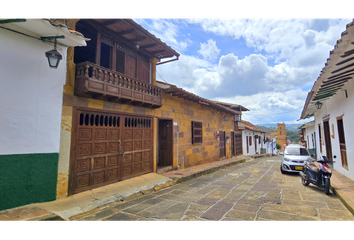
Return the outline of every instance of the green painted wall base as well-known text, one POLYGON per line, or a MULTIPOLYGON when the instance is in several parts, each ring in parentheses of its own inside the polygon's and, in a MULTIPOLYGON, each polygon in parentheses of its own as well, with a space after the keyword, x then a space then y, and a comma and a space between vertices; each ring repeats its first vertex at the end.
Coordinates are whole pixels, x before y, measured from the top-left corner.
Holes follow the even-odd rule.
POLYGON ((44 153, 42 154, 24 154, 4 155, 0 155, 0 211, 7 209, 25 205, 32 203, 56 200, 57 173, 58 169, 58 161, 59 153, 44 153))

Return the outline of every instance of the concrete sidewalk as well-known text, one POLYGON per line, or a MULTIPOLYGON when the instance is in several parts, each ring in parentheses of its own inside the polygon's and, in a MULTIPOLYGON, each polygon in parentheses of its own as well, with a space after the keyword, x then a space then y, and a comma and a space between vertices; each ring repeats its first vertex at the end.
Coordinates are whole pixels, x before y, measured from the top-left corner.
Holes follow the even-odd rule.
POLYGON ((0 212, 0 221, 17 221, 60 220, 73 220, 95 212, 107 206, 111 203, 127 200, 141 196, 187 180, 193 178, 244 162, 251 159, 266 156, 271 156, 268 154, 250 156, 241 156, 228 159, 169 172, 162 174, 151 173, 105 186, 80 193, 61 199, 50 202, 36 203, 16 208, 5 210, 0 212))

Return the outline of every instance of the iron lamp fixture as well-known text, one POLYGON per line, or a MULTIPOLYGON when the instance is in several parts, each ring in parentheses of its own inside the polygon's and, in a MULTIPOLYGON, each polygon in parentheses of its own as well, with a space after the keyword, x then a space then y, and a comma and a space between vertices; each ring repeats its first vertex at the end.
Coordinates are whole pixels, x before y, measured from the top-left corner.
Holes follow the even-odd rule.
POLYGON ((223 120, 224 118, 224 121, 226 121, 228 120, 228 116, 224 116, 223 120))
POLYGON ((57 68, 61 59, 62 59, 62 55, 56 50, 56 44, 57 38, 55 38, 54 43, 54 49, 49 51, 45 52, 45 55, 48 59, 49 66, 52 68, 57 68))
POLYGON ((321 108, 323 104, 324 103, 322 103, 318 101, 315 103, 315 107, 318 109, 322 109, 321 108))

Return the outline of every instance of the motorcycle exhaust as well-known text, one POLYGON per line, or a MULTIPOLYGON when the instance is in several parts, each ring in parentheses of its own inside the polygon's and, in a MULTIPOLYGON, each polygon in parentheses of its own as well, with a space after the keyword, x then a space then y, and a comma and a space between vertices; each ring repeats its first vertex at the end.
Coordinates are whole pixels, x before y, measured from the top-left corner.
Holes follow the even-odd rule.
POLYGON ((306 176, 305 176, 303 172, 300 171, 299 173, 302 178, 307 181, 308 180, 306 176))

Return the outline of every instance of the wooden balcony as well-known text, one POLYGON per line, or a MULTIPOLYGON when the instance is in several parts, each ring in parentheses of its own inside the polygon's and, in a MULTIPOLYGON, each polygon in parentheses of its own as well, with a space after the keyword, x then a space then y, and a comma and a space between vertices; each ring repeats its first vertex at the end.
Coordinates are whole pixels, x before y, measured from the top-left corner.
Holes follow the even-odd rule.
POLYGON ((162 106, 162 89, 156 86, 140 81, 139 80, 109 69, 97 65, 89 62, 84 62, 76 65, 75 95, 79 96, 105 100, 107 101, 123 103, 135 105, 152 108, 158 108, 162 106))

